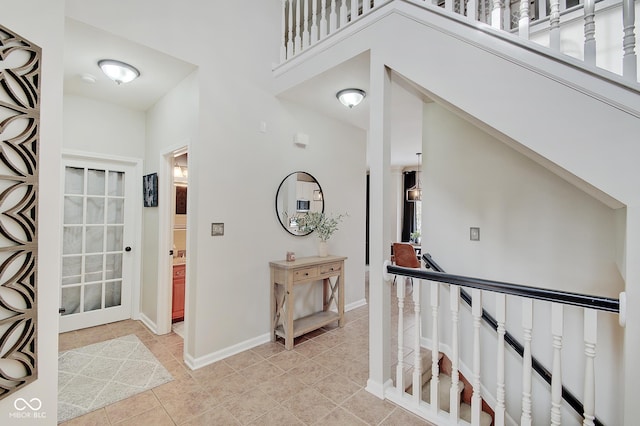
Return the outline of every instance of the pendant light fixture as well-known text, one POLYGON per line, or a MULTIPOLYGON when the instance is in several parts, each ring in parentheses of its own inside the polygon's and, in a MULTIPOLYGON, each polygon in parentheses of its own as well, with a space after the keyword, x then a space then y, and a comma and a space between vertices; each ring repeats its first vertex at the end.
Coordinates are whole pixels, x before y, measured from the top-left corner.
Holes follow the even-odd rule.
POLYGON ((422 197, 422 192, 420 179, 421 165, 421 153, 415 153, 418 157, 418 170, 416 173, 417 181, 415 185, 410 188, 406 191, 406 201, 410 202, 414 202, 421 201, 422 197))
POLYGON ((354 88, 340 90, 336 95, 337 99, 344 105, 349 108, 356 106, 363 100, 367 93, 363 90, 354 88))
POLYGON ((120 61, 108 59, 104 59, 97 62, 99 67, 100 67, 104 74, 119 85, 123 83, 128 83, 140 76, 140 72, 133 66, 120 61))

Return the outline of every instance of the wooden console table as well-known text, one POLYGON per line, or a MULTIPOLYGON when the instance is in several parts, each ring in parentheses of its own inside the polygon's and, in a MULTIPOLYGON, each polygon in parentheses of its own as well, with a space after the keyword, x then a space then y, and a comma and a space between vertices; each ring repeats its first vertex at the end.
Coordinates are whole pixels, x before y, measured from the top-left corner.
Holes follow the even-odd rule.
POLYGON ((271 316, 272 320, 271 337, 272 342, 279 336, 285 339, 285 347, 288 351, 293 348, 294 338, 319 328, 337 320, 340 327, 344 327, 344 261, 347 257, 333 256, 313 257, 299 258, 293 262, 281 261, 270 261, 271 289, 271 316), (295 286, 301 284, 311 282, 323 282, 323 304, 322 311, 294 320, 295 286), (333 285, 329 279, 333 277, 338 277, 333 285))

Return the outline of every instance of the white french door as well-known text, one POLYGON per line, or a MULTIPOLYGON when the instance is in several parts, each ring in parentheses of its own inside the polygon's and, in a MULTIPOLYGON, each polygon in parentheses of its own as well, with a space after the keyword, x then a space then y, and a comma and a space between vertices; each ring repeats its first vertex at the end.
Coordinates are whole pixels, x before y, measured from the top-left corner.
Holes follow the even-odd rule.
POLYGON ((134 258, 131 245, 133 240, 132 227, 135 221, 132 197, 134 193, 134 167, 98 160, 63 159, 63 205, 61 279, 60 283, 61 299, 60 333, 130 318, 131 310, 133 267, 134 258))

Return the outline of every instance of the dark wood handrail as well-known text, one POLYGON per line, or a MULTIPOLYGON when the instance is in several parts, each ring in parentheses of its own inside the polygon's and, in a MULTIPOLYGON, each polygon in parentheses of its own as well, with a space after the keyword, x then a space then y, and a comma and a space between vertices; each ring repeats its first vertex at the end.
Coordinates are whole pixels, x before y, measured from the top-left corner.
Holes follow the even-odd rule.
MULTIPOLYGON (((391 265, 387 265, 387 272, 391 274, 446 283, 461 286, 554 302, 619 313, 619 299, 608 298, 546 289, 475 278, 448 274, 434 261, 429 253, 424 253, 422 258, 427 268, 437 272, 433 272, 412 268, 404 268, 391 265)), ((583 405, 563 384, 562 389, 562 398, 578 413, 583 417, 584 409, 583 405)), ((551 386, 552 374, 532 355, 532 368, 551 386)), ((511 333, 505 331, 505 342, 510 346, 523 358, 524 348, 511 333)), ((483 307, 482 312, 482 319, 489 324, 497 332, 498 323, 483 307)), ((460 293, 464 302, 471 306, 472 298, 462 287, 460 293)), ((605 426, 595 417, 594 422, 596 426, 605 426)))

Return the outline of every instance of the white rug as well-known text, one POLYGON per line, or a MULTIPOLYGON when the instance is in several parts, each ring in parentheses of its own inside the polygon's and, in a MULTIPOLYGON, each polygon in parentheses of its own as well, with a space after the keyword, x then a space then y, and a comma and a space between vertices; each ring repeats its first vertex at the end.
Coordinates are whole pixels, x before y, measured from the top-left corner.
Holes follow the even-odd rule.
POLYGON ((58 423, 63 422, 103 407, 173 380, 171 375, 135 335, 129 335, 123 337, 59 353, 58 362, 58 423))

